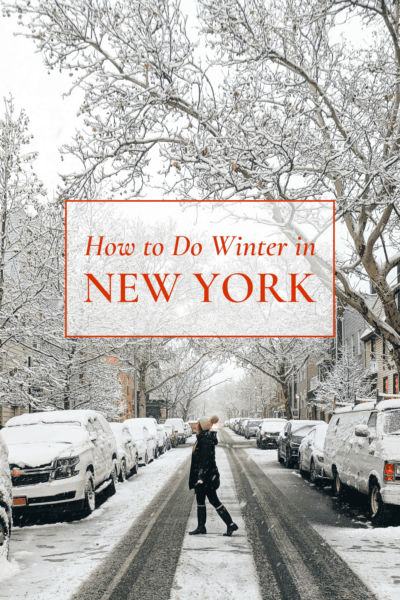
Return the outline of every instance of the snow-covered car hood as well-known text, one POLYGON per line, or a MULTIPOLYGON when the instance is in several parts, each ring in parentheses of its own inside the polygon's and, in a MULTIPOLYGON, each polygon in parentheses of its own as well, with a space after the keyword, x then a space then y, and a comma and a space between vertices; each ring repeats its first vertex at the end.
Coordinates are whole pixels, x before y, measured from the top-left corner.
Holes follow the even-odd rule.
POLYGON ((33 443, 29 444, 24 443, 18 444, 9 444, 9 461, 10 465, 15 465, 21 468, 36 468, 48 465, 53 461, 57 459, 79 455, 84 450, 90 447, 91 443, 89 440, 78 444, 50 442, 33 443))

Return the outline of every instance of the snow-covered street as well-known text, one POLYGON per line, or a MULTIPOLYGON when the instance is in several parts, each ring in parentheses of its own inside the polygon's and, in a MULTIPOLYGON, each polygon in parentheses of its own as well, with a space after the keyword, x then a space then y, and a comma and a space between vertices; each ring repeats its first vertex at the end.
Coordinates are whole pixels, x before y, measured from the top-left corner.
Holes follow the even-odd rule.
POLYGON ((66 600, 90 574, 93 569, 107 557, 114 546, 168 481, 178 474, 182 464, 190 454, 192 446, 188 445, 169 452, 147 466, 139 469, 139 473, 118 486, 117 494, 103 503, 92 515, 84 519, 71 522, 61 522, 13 528, 10 549, 11 570, 6 564, 0 572, 1 589, 0 597, 15 600, 25 598, 32 600, 66 600))
POLYGON ((193 537, 188 534, 197 524, 196 504, 193 493, 188 491, 187 478, 193 442, 167 453, 119 486, 117 494, 102 503, 90 517, 79 521, 38 524, 14 528, 10 551, 11 567, 2 576, 0 597, 10 600, 98 600, 238 600, 245 597, 251 600, 283 600, 290 597, 300 600, 323 600, 328 597, 337 600, 397 600, 400 577, 398 558, 400 547, 400 527, 373 528, 366 516, 365 507, 357 497, 339 501, 333 497, 329 487, 317 488, 295 470, 278 464, 275 450, 258 450, 254 440, 246 440, 225 428, 220 432, 216 455, 222 482, 217 494, 240 528, 232 537, 224 537, 225 526, 212 506, 207 503, 207 534, 193 537))

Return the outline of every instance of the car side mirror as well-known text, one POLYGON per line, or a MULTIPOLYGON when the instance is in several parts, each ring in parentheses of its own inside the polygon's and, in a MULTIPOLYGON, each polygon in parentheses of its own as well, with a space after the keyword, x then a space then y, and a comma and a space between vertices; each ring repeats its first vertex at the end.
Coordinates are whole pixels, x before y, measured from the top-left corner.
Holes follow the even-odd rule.
POLYGON ((370 433, 369 429, 367 425, 360 425, 355 428, 355 436, 358 437, 362 437, 364 438, 369 437, 370 433))
POLYGON ((89 437, 91 441, 96 441, 98 438, 97 432, 93 431, 89 432, 89 437))
POLYGON ((283 435, 285 437, 287 437, 288 434, 286 433, 288 432, 284 432, 283 435))
POLYGON ((312 444, 311 440, 308 440, 307 445, 310 447, 312 444))

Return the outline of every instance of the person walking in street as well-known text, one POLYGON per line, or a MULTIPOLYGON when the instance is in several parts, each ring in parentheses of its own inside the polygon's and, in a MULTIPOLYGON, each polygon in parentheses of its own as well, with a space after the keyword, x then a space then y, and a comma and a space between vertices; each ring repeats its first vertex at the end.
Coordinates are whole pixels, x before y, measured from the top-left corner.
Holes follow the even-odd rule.
POLYGON ((220 477, 215 457, 215 447, 218 443, 216 432, 211 431, 212 425, 220 420, 216 416, 209 418, 204 417, 199 419, 197 439, 193 449, 191 466, 189 480, 189 489, 194 489, 196 495, 198 524, 197 528, 188 534, 193 535, 206 534, 206 508, 205 501, 207 496, 210 503, 216 510, 218 514, 227 526, 227 531, 223 536, 231 536, 234 531, 238 530, 238 526, 233 521, 227 509, 223 506, 218 498, 216 491, 220 485, 220 477))

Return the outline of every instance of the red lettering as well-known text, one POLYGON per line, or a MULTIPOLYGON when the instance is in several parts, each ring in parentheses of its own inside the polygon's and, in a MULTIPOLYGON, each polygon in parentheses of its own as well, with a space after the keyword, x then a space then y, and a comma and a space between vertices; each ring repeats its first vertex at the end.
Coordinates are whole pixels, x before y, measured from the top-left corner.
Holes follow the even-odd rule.
POLYGON ((116 246, 119 247, 119 254, 122 256, 131 256, 134 252, 135 248, 135 244, 133 242, 132 245, 132 250, 130 253, 129 250, 130 245, 129 243, 125 244, 125 252, 123 249, 123 243, 120 243, 116 246))
POLYGON ((194 274, 194 275, 198 280, 202 286, 204 291, 204 300, 201 302, 211 302, 209 299, 209 293, 211 285, 219 274, 212 274, 213 278, 211 282, 207 285, 204 281, 202 275, 203 274, 194 274))
POLYGON ((133 276, 136 280, 138 275, 129 273, 130 274, 120 274, 121 282, 121 298, 119 302, 123 303, 132 302, 138 302, 138 296, 132 300, 127 300, 126 297, 126 289, 133 289, 135 292, 135 283, 131 286, 127 286, 126 283, 126 277, 129 276, 133 276))
POLYGON ((108 257, 109 256, 114 254, 116 250, 116 246, 114 243, 110 243, 106 245, 105 252, 108 257), (109 249, 111 246, 111 251, 109 251, 109 249))
POLYGON ((92 243, 93 236, 88 236, 88 244, 87 249, 86 256, 89 256, 90 254, 90 249, 92 246, 98 248, 97 255, 100 256, 101 252, 102 243, 103 243, 104 236, 100 236, 99 241, 101 242, 97 245, 93 244, 92 243))
POLYGON ((213 238, 215 247, 218 255, 222 252, 226 255, 233 243, 236 237, 237 236, 232 236, 232 239, 229 245, 229 247, 225 247, 227 242, 231 236, 219 236, 220 242, 221 242, 221 246, 219 246, 217 240, 217 236, 212 236, 213 238))
POLYGON ((176 236, 176 241, 174 249, 173 256, 181 256, 185 254, 188 250, 190 247, 190 239, 185 236, 176 236), (180 239, 182 239, 186 240, 186 247, 184 251, 180 253, 178 253, 178 249, 180 241, 180 239))
POLYGON ((155 291, 149 277, 149 274, 142 274, 143 278, 144 278, 149 289, 152 295, 155 302, 157 302, 161 292, 168 303, 171 296, 178 278, 181 274, 175 274, 175 280, 172 286, 171 290, 169 295, 164 285, 164 283, 169 275, 168 273, 164 275, 164 279, 162 281, 159 274, 153 274, 160 288, 159 292, 157 294, 155 291))
POLYGON ((267 302, 265 296, 265 292, 268 288, 276 300, 280 302, 286 302, 278 294, 274 288, 278 281, 277 275, 272 273, 265 274, 260 274, 260 298, 259 302, 267 302), (272 284, 267 287, 265 279, 267 275, 272 277, 272 284))
POLYGON ((304 296, 308 303, 309 302, 315 302, 308 294, 304 289, 301 284, 310 276, 314 274, 311 273, 307 273, 309 274, 305 274, 305 276, 302 281, 297 284, 296 283, 296 276, 300 274, 289 274, 291 278, 291 298, 290 302, 299 302, 296 298, 296 290, 297 290, 304 296))
POLYGON ((95 286, 103 295, 110 303, 111 301, 111 279, 113 275, 114 274, 107 274, 109 277, 109 291, 108 293, 105 289, 92 274, 84 274, 87 276, 88 280, 88 295, 87 300, 84 301, 87 302, 93 302, 90 298, 90 292, 89 283, 92 282, 95 286))
POLYGON ((224 281, 222 288, 224 296, 231 302, 240 303, 246 301, 251 295, 253 291, 253 285, 251 279, 246 275, 242 273, 235 273, 228 276, 224 281), (245 298, 241 300, 235 300, 231 297, 229 293, 228 286, 229 279, 236 275, 238 275, 244 278, 247 284, 248 289, 247 294, 245 298))

